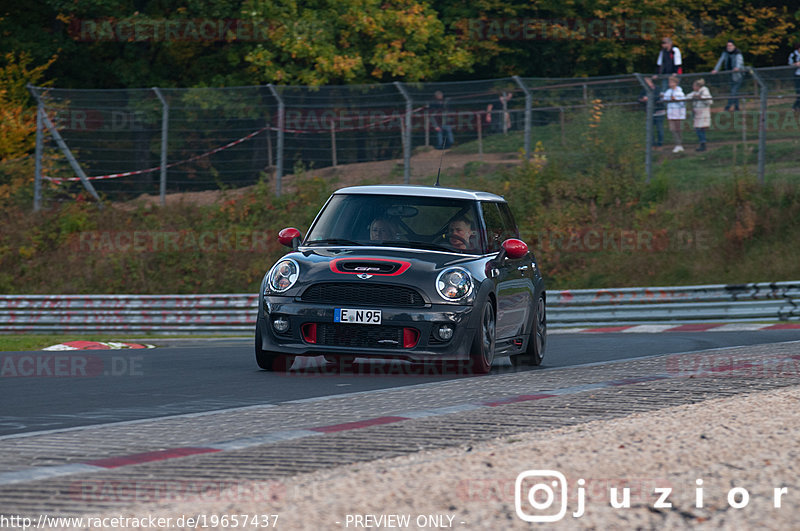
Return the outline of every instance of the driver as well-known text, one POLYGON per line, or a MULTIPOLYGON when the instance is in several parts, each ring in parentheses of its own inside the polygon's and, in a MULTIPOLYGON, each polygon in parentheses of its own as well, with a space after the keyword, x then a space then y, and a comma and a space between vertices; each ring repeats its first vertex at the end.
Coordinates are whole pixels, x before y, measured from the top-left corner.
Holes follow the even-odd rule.
POLYGON ((476 234, 473 223, 468 218, 461 216, 451 221, 448 226, 448 240, 450 245, 458 249, 472 249, 474 246, 474 242, 472 239, 476 234))
POLYGON ((397 239, 397 235, 398 231, 397 227, 393 221, 386 217, 378 217, 371 222, 370 227, 370 240, 374 241, 393 240, 397 239))

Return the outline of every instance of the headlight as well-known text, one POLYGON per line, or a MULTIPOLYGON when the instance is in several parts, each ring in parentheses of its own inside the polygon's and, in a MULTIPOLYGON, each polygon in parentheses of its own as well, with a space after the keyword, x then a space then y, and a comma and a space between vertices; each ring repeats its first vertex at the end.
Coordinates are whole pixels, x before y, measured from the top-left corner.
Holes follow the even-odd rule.
POLYGON ((472 292, 473 286, 473 282, 470 274, 466 269, 456 267, 447 269, 441 272, 437 278, 436 283, 436 289, 443 298, 447 300, 456 300, 461 299, 467 296, 472 292))
POLYGON ((289 259, 285 259, 275 265, 270 272, 267 284, 267 288, 272 292, 281 293, 286 291, 292 287, 296 282, 299 276, 299 265, 293 260, 289 259))

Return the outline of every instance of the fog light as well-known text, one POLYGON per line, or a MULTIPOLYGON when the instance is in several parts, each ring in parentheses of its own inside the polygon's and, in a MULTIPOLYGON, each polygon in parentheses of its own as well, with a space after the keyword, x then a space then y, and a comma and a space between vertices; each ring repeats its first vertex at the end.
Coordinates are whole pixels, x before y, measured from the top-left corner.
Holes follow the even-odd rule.
POLYGON ((453 336, 454 330, 451 325, 440 325, 437 330, 437 337, 443 341, 449 341, 453 336))
POLYGON ((288 330, 290 325, 289 321, 285 318, 281 317, 275 317, 273 320, 273 326, 274 330, 278 333, 284 333, 288 330))

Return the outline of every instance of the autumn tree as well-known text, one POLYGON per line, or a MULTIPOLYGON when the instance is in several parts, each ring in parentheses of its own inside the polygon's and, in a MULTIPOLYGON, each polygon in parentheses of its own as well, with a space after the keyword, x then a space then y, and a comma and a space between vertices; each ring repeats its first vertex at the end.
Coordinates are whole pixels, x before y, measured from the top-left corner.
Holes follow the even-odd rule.
POLYGON ((515 74, 534 77, 572 77, 653 72, 660 41, 663 36, 671 36, 682 50, 686 69, 692 71, 710 70, 729 38, 733 38, 744 53, 748 65, 757 66, 783 65, 800 18, 800 9, 791 10, 781 0, 719 0, 710 4, 689 0, 546 0, 497 2, 493 0, 478 0, 470 3, 452 1, 438 2, 436 7, 449 30, 459 36, 461 43, 476 59, 475 70, 481 78, 515 74), (530 31, 526 34, 507 30, 509 20, 530 21, 530 31))
POLYGON ((301 3, 288 0, 247 0, 242 11, 255 23, 269 23, 269 35, 246 58, 261 70, 261 80, 275 83, 312 85, 400 80, 411 81, 434 80, 454 70, 468 70, 472 61, 472 55, 460 45, 455 35, 448 34, 437 13, 427 3, 411 0, 349 0, 345 1, 323 0, 311 3, 301 3))
POLYGON ((36 112, 26 85, 40 83, 47 68, 57 59, 54 57, 46 63, 35 67, 31 66, 32 60, 26 53, 17 55, 9 53, 5 55, 0 63, 0 201, 10 197, 32 182, 34 163, 32 154, 35 146, 36 120, 36 112))

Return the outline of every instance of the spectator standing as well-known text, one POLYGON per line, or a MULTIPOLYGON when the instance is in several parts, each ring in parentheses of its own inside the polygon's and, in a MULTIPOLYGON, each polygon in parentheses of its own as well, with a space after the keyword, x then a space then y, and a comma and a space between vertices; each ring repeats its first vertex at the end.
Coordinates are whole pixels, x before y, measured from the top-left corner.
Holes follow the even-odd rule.
POLYGON ((670 75, 683 73, 682 68, 682 58, 680 50, 673 42, 671 38, 665 37, 662 41, 662 45, 657 60, 656 76, 654 78, 661 78, 661 88, 662 92, 666 90, 668 85, 667 80, 670 75))
POLYGON ((794 114, 800 114, 800 42, 794 43, 794 50, 790 55, 788 61, 789 65, 797 67, 797 68, 794 72, 794 84, 796 96, 796 99, 793 105, 794 114))
MULTIPOLYGON (((657 89, 652 78, 643 78, 653 95, 654 101, 654 107, 653 120, 655 139, 654 146, 659 147, 663 145, 664 129, 664 121, 666 113, 665 105, 662 99, 662 92, 657 89)), ((648 100, 648 89, 643 89, 638 99, 639 103, 646 104, 648 100)))
POLYGON ((511 127, 510 113, 508 111, 508 103, 512 97, 512 93, 508 91, 500 91, 497 103, 491 103, 487 106, 486 113, 486 120, 492 132, 497 133, 506 133, 511 127), (494 109, 495 105, 499 107, 497 110, 494 109))
POLYGON ((445 149, 454 145, 454 138, 452 126, 447 123, 447 103, 441 90, 434 93, 434 100, 429 106, 432 113, 431 119, 435 130, 437 134, 437 149, 445 149), (446 134, 447 144, 444 143, 446 134))
POLYGON ((693 91, 687 95, 687 99, 692 99, 693 117, 693 124, 698 137, 699 145, 695 151, 706 151, 706 130, 710 127, 711 121, 711 115, 710 108, 713 102, 711 94, 703 79, 699 79, 693 82, 693 91))
POLYGON ((669 125, 675 144, 673 149, 673 153, 678 153, 684 151, 682 144, 682 124, 686 117, 685 95, 679 84, 679 79, 677 75, 671 75, 668 79, 668 90, 663 93, 662 98, 666 104, 667 110, 667 118, 669 125))
POLYGON ((732 40, 726 42, 726 48, 722 53, 715 67, 711 73, 715 74, 721 70, 732 71, 731 77, 730 92, 728 102, 725 107, 726 111, 731 110, 740 111, 738 92, 743 82, 744 76, 743 77, 744 64, 743 55, 732 40))

